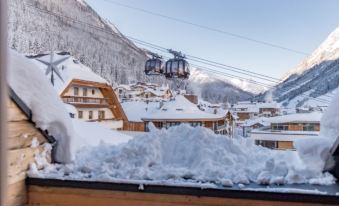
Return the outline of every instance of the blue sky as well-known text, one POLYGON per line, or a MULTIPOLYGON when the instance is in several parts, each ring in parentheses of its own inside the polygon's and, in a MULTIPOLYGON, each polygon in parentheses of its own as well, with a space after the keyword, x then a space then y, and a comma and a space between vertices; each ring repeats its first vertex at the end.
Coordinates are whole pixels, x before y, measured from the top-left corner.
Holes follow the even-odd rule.
MULTIPOLYGON (((191 22, 204 25, 233 33, 276 44, 293 49, 310 53, 339 25, 339 0, 333 0, 114 0, 114 1, 181 19, 191 22)), ((221 34, 154 16, 112 4, 107 0, 86 0, 100 15, 114 23, 123 34, 168 48, 172 48, 196 56, 260 73, 279 78, 288 70, 296 66, 306 56, 262 45, 252 42, 221 34)))

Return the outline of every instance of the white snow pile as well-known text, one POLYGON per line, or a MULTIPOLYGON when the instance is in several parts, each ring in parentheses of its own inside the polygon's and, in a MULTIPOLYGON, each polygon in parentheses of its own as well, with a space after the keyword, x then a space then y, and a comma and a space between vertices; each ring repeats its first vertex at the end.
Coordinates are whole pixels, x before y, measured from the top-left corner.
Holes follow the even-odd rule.
POLYGON ((320 133, 319 137, 311 139, 304 140, 300 139, 300 140, 294 142, 294 146, 295 146, 298 152, 300 157, 305 163, 309 169, 314 170, 321 171, 324 169, 331 169, 332 165, 334 167, 331 154, 331 149, 335 149, 339 143, 339 112, 338 108, 339 98, 339 92, 333 99, 329 107, 322 117, 320 125, 321 126, 320 133))
MULTIPOLYGON (((88 145, 97 146, 100 144, 118 144, 127 142, 132 137, 120 133, 116 131, 110 130, 96 123, 83 122, 83 121, 70 118, 67 110, 70 106, 63 103, 59 96, 42 71, 31 61, 25 57, 11 50, 9 57, 9 73, 8 80, 10 86, 19 97, 31 110, 33 115, 32 119, 38 129, 47 130, 57 141, 55 160, 62 163, 69 163, 74 160, 76 152, 88 145)), ((32 147, 35 147, 38 142, 32 142, 32 147)))
POLYGON ((87 122, 80 120, 76 119, 72 119, 72 122, 75 129, 76 137, 77 137, 75 141, 79 151, 80 150, 84 147, 91 146, 93 147, 98 146, 102 144, 116 145, 124 143, 133 138, 131 136, 124 134, 121 133, 105 127, 95 122, 87 122))
POLYGON ((47 164, 40 171, 31 170, 29 175, 33 177, 113 182, 130 181, 143 181, 162 184, 185 183, 200 185, 204 183, 222 186, 231 186, 235 184, 248 184, 253 182, 260 184, 290 184, 294 183, 331 184, 336 181, 330 174, 309 170, 302 163, 295 152, 288 152, 276 151, 257 146, 249 139, 233 139, 220 135, 214 134, 211 130, 201 127, 194 128, 184 124, 179 126, 160 130, 151 127, 151 132, 140 135, 121 145, 112 145, 102 144, 98 146, 84 148, 78 152, 74 163, 65 165, 47 164))
POLYGON ((63 103, 48 80, 41 71, 37 69, 36 65, 34 64, 25 57, 10 49, 9 58, 9 68, 8 81, 10 86, 20 98, 31 110, 33 115, 32 119, 35 123, 37 127, 43 130, 48 130, 49 134, 56 138, 57 142, 56 156, 55 157, 58 162, 69 163, 74 158, 76 149, 73 141, 74 129, 63 103))

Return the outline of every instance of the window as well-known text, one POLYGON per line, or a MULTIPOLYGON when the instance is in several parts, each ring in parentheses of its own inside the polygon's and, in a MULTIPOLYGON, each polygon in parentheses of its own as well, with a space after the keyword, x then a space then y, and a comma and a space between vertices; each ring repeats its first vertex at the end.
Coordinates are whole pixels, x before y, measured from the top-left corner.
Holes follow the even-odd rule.
POLYGON ((78 96, 79 94, 79 88, 78 87, 74 87, 74 96, 78 96))
POLYGON ((193 127, 202 126, 202 122, 192 122, 189 124, 193 127))
POLYGON ((92 89, 92 95, 95 95, 95 89, 92 89))
POLYGON ((171 67, 172 71, 170 71, 175 73, 178 72, 178 61, 174 61, 174 63, 173 61, 171 67))
POLYGON ((278 145, 276 141, 259 140, 258 140, 255 141, 256 145, 262 145, 260 146, 266 147, 272 149, 276 149, 278 145))
POLYGON ((287 124, 272 124, 272 129, 271 127, 272 130, 283 131, 281 130, 287 131, 289 127, 288 126, 287 124))
POLYGON ((178 71, 179 69, 178 73, 183 75, 184 73, 184 65, 182 60, 181 62, 180 60, 179 65, 178 71))
POLYGON ((83 88, 83 96, 87 96, 87 88, 83 88))
POLYGON ((105 111, 98 111, 98 119, 101 120, 105 119, 105 111))
POLYGON ((303 124, 303 131, 315 131, 315 125, 310 123, 305 123, 307 124, 303 124))
POLYGON ((78 118, 81 119, 83 118, 83 111, 78 111, 78 118))
POLYGON ((88 119, 93 119, 93 111, 89 111, 89 114, 88 119))

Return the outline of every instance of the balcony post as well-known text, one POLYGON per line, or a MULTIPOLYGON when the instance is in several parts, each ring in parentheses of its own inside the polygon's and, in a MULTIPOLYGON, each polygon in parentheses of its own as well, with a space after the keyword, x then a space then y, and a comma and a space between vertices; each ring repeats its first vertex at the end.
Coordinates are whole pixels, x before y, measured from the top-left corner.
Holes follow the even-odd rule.
POLYGON ((7 98, 8 100, 6 72, 7 68, 7 54, 8 50, 7 33, 7 29, 8 24, 7 19, 7 11, 8 9, 7 0, 1 0, 0 3, 0 169, 0 206, 4 206, 7 205, 7 98))

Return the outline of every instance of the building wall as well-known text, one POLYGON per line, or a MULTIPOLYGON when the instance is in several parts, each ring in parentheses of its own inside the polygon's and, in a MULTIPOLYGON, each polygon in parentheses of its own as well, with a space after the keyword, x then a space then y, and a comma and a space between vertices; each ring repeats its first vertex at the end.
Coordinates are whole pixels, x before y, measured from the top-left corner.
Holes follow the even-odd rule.
POLYGON ((320 131, 320 123, 311 123, 314 127, 314 129, 312 130, 304 130, 304 125, 310 124, 308 123, 280 123, 278 124, 271 124, 271 129, 274 129, 273 125, 278 125, 283 126, 287 129, 285 130, 292 131, 320 131))
MULTIPOLYGON (((36 153, 44 152, 43 144, 47 142, 43 135, 40 132, 28 119, 20 109, 16 105, 12 100, 8 99, 7 107, 8 109, 8 177, 8 206, 18 206, 25 205, 27 201, 27 194, 25 182, 25 179, 27 175, 27 171, 31 163, 35 162, 34 158, 36 153), (35 137, 39 144, 32 148, 32 141, 35 137)), ((50 156, 49 152, 48 154, 49 158, 50 156)))
POLYGON ((145 131, 145 123, 143 122, 131 122, 125 121, 123 124, 123 129, 121 130, 130 131, 145 131))
POLYGON ((294 149, 293 142, 291 141, 278 141, 278 149, 283 149, 281 150, 288 149, 294 149))
MULTIPOLYGON (((111 97, 108 99, 104 100, 104 102, 95 102, 98 100, 93 100, 93 103, 85 102, 86 103, 68 102, 76 108, 77 112, 76 117, 83 120, 88 121, 95 121, 105 127, 113 129, 122 129, 123 125, 122 117, 118 117, 113 114, 115 114, 112 110, 117 110, 117 104, 119 104, 118 98, 116 101, 112 95, 115 95, 114 91, 106 88, 100 88, 88 86, 78 86, 77 83, 73 83, 67 90, 66 92, 62 94, 63 96, 80 97, 96 98, 100 98, 111 97), (99 119, 99 112, 104 112, 104 119, 99 119), (87 87, 87 94, 85 97, 82 90, 87 87), (75 88, 78 88, 78 95, 75 95, 74 92, 75 88), (92 118, 90 119, 90 113, 92 111, 92 118), (80 116, 80 112, 82 112, 82 117, 80 116)), ((80 101, 79 99, 74 101, 80 101)), ((72 99, 69 101, 73 101, 72 99)))
POLYGON ((250 117, 250 113, 240 112, 242 113, 237 113, 237 115, 240 121, 241 121, 245 120, 250 119, 251 115, 250 117))
POLYGON ((80 118, 86 121, 91 120, 98 120, 99 118, 99 111, 104 111, 105 113, 105 119, 113 119, 115 118, 114 115, 110 109, 106 108, 82 108, 78 107, 76 108, 78 112, 77 116, 79 117, 79 111, 82 111, 83 113, 83 118, 80 118), (89 119, 89 112, 92 111, 93 113, 93 118, 91 119, 89 119))
POLYGON ((88 87, 72 85, 64 94, 64 96, 75 96, 77 95, 74 95, 74 89, 76 86, 79 90, 77 91, 79 91, 77 96, 84 96, 83 95, 83 89, 86 88, 87 88, 87 95, 86 97, 100 98, 104 98, 103 94, 101 93, 100 89, 92 87, 88 87), (93 95, 92 90, 94 90, 94 94, 93 95))
POLYGON ((256 145, 260 145, 264 147, 270 148, 270 149, 287 150, 293 150, 295 149, 293 143, 293 141, 283 141, 265 140, 257 140, 255 141, 256 145))

